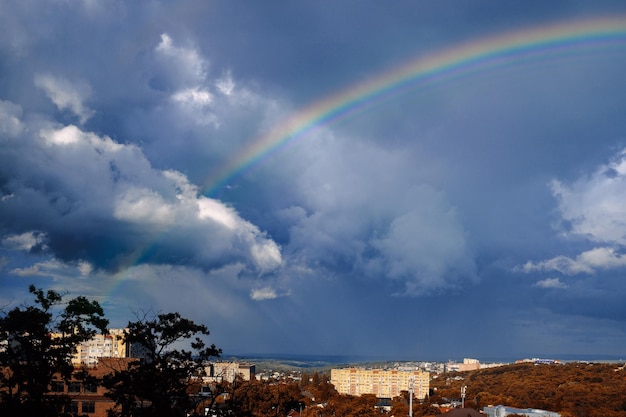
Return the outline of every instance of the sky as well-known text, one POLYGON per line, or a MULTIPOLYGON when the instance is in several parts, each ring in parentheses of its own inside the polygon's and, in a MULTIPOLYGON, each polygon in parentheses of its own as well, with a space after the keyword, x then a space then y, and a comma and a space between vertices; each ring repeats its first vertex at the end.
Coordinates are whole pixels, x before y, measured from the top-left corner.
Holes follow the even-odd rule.
POLYGON ((145 312, 177 312, 210 328, 209 340, 228 354, 297 354, 423 360, 523 358, 528 357, 626 357, 626 5, 621 1, 486 1, 440 2, 318 1, 265 2, 137 0, 0 0, 0 305, 4 311, 30 300, 29 284, 100 301, 113 327, 122 327, 145 312))

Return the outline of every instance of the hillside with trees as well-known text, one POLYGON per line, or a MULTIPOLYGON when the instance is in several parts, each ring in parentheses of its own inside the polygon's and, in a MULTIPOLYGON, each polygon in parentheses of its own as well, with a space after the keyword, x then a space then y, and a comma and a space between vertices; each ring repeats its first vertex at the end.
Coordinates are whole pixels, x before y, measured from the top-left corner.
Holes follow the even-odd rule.
POLYGON ((488 405, 503 405, 521 408, 536 408, 559 412, 564 417, 626 417, 626 371, 621 364, 576 363, 535 365, 530 362, 468 372, 444 374, 430 383, 436 398, 460 399, 460 390, 463 385, 467 386, 465 404, 469 408, 481 409, 488 405))

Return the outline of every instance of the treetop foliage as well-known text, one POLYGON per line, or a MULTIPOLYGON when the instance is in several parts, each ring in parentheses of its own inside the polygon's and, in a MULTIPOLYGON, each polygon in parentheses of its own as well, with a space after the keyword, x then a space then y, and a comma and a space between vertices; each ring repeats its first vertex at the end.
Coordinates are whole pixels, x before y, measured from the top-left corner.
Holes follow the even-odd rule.
POLYGON ((0 309, 0 416, 38 416, 49 417, 78 415, 67 411, 72 399, 67 394, 51 393, 52 382, 61 380, 66 383, 81 381, 90 385, 98 384, 108 388, 107 395, 118 405, 109 411, 111 416, 182 416, 194 406, 188 391, 191 379, 204 376, 206 361, 221 355, 221 350, 204 342, 202 337, 210 334, 207 327, 182 317, 179 313, 156 314, 150 312, 130 323, 124 333, 125 342, 139 353, 140 359, 127 361, 125 366, 112 368, 98 380, 84 370, 76 370, 70 361, 80 344, 91 339, 98 333, 108 334, 108 322, 99 303, 80 295, 65 302, 62 294, 53 290, 44 291, 31 285, 28 290, 34 297, 33 302, 4 311, 0 309), (176 348, 187 342, 191 349, 176 348), (138 401, 144 405, 137 408, 138 401))
POLYGON ((74 369, 70 361, 71 356, 77 351, 77 346, 84 341, 91 339, 96 332, 106 332, 108 322, 100 305, 96 301, 91 302, 84 297, 78 297, 71 300, 62 308, 64 296, 53 290, 44 291, 31 285, 28 291, 36 297, 31 305, 18 306, 8 311, 0 310, 0 410, 2 415, 28 415, 55 416, 67 405, 69 398, 61 395, 49 396, 51 382, 55 377, 67 381, 73 376, 74 369))
POLYGON ((129 364, 128 368, 111 374, 104 378, 103 384, 108 390, 107 396, 115 401, 120 407, 119 416, 141 415, 146 416, 168 416, 183 415, 188 410, 193 408, 193 402, 188 392, 191 379, 204 377, 207 361, 220 355, 222 351, 213 345, 207 346, 200 336, 209 335, 208 328, 183 317, 178 313, 156 314, 150 311, 133 322, 129 322, 124 334, 125 343, 137 347, 140 359, 129 364), (175 349, 175 344, 191 339, 191 350, 175 349), (148 404, 138 411, 135 406, 137 400, 148 404))
POLYGON ((519 408, 535 408, 558 412, 564 417, 626 417, 626 398, 623 393, 626 392, 626 372, 623 367, 615 364, 581 363, 570 363, 558 365, 538 365, 523 363, 488 369, 451 374, 431 381, 431 388, 436 388, 438 396, 449 398, 459 398, 461 385, 467 385, 466 406, 479 410, 488 405, 504 405, 519 408))

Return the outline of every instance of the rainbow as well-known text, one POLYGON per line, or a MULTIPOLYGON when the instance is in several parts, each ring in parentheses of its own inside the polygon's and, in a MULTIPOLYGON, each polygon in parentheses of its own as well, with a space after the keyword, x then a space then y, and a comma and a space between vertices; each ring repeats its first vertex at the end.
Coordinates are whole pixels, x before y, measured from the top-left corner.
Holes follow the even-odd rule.
MULTIPOLYGON (((413 89, 486 70, 514 64, 526 58, 547 57, 551 54, 566 53, 577 54, 585 51, 600 52, 605 48, 626 46, 626 16, 598 18, 543 25, 519 31, 510 32, 468 42, 412 60, 320 100, 293 114, 252 140, 233 157, 228 160, 200 185, 201 194, 213 196, 244 173, 282 149, 291 142, 308 137, 316 130, 343 118, 356 114, 413 89)), ((150 241, 129 254, 122 261, 119 270, 107 286, 105 301, 114 299, 113 295, 131 272, 130 267, 135 266, 156 241, 150 241)))
POLYGON ((201 184, 202 195, 212 196, 235 179, 291 142, 308 136, 312 132, 337 120, 360 112, 381 102, 420 86, 469 73, 512 63, 526 58, 545 57, 562 52, 575 52, 587 49, 597 51, 605 47, 626 45, 626 16, 591 19, 544 25, 528 29, 501 34, 460 44, 451 48, 412 60, 320 100, 292 115, 252 141, 237 154, 226 162, 201 184))

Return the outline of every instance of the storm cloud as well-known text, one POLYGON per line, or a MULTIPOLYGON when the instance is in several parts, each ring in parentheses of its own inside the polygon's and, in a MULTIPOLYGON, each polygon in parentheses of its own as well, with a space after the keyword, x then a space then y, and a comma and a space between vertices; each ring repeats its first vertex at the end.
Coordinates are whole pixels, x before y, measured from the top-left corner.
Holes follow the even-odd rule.
POLYGON ((296 137, 255 148, 268 135, 311 108, 321 108, 342 93, 404 65, 481 39, 496 40, 517 29, 541 31, 552 25, 626 16, 621 2, 578 2, 446 5, 399 2, 392 6, 375 3, 300 2, 273 6, 216 1, 181 4, 153 1, 5 1, 0 9, 0 300, 6 306, 25 296, 29 282, 100 299, 115 325, 123 325, 131 309, 177 310, 209 325, 218 345, 233 353, 289 352, 407 357, 418 359, 565 354, 618 354, 626 341, 622 302, 626 289, 620 277, 626 267, 626 153, 625 35, 620 30, 607 43, 579 41, 552 53, 504 54, 488 65, 424 80, 372 98, 296 137))

